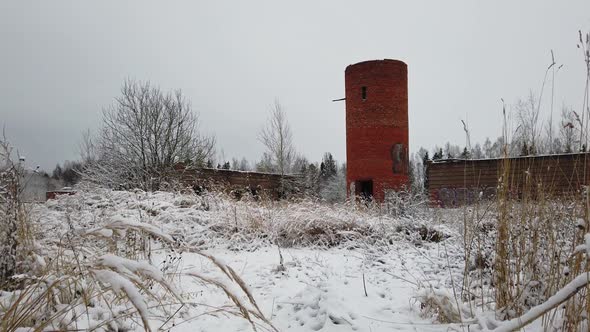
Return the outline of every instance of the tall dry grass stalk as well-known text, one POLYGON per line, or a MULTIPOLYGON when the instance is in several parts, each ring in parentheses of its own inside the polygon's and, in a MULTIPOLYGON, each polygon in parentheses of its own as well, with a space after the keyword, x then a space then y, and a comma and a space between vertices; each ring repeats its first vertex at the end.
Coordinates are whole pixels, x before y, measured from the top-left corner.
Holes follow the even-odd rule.
MULTIPOLYGON (((464 234, 466 261, 462 297, 463 301, 469 302, 472 314, 478 309, 484 312, 495 310, 497 319, 504 320, 519 317, 534 307, 542 304, 588 268, 586 258, 581 254, 574 255, 577 246, 583 242, 587 227, 588 199, 579 192, 556 195, 551 184, 538 183, 529 173, 522 174, 523 178, 518 179, 510 159, 505 158, 502 165, 496 200, 492 202, 478 202, 464 210, 463 215, 466 220, 464 234)), ((542 325, 548 329, 555 327, 571 330, 586 324, 587 300, 587 289, 583 288, 568 300, 565 311, 553 310, 542 316, 542 325)))
MULTIPOLYGON (((514 161, 508 158, 507 152, 509 139, 507 126, 506 113, 504 108, 504 121, 503 138, 506 143, 499 178, 496 207, 496 231, 494 257, 492 269, 494 297, 497 318, 503 320, 521 316, 530 309, 543 303, 579 275, 589 270, 585 255, 575 255, 575 249, 577 245, 584 242, 584 235, 588 230, 588 195, 573 187, 568 191, 557 192, 558 184, 542 182, 533 175, 532 167, 540 167, 526 158, 514 161), (523 169, 527 170, 522 174, 516 173, 515 169, 523 169), (516 162, 522 164, 512 165, 516 162)), ((565 303, 565 310, 552 310, 542 316, 542 325, 547 329, 577 330, 587 325, 587 319, 590 308, 589 296, 587 287, 583 287, 565 303)), ((574 183, 585 183, 587 170, 585 154, 578 162, 583 164, 583 174, 572 174, 571 177, 585 177, 573 179, 574 183)))
MULTIPOLYGON (((485 312, 495 311, 497 321, 490 321, 487 328, 502 326, 502 320, 523 318, 532 308, 538 308, 573 281, 589 271, 587 258, 579 250, 579 245, 584 243, 584 236, 589 230, 588 221, 590 202, 588 193, 572 186, 563 193, 564 185, 535 176, 535 171, 547 166, 535 164, 527 158, 508 159, 510 139, 514 134, 509 127, 508 116, 504 108, 503 139, 505 143, 500 168, 496 198, 492 201, 476 200, 474 204, 462 208, 465 267, 461 300, 468 302, 472 317, 477 310, 485 312), (522 174, 515 171, 524 168, 522 174)), ((588 325, 590 297, 587 285, 576 289, 572 295, 565 298, 565 305, 552 307, 541 314, 541 323, 546 330, 584 330, 588 325)), ((587 177, 586 157, 576 160, 584 171, 571 177, 587 177)), ((572 183, 586 182, 581 178, 575 178, 572 183)))
POLYGON ((506 109, 504 105, 503 110, 503 131, 502 135, 505 143, 503 147, 503 157, 498 185, 497 195, 498 199, 497 208, 498 220, 497 224, 496 255, 494 263, 494 283, 496 287, 496 293, 495 300, 497 308, 506 308, 512 301, 512 294, 509 286, 511 277, 509 267, 509 263, 511 258, 509 244, 509 229, 510 213, 511 209, 509 197, 510 180, 510 160, 508 157, 508 122, 506 116, 506 109))
POLYGON ((30 251, 33 246, 32 236, 33 232, 33 225, 28 221, 27 210, 21 196, 23 188, 24 167, 19 156, 17 156, 18 162, 14 161, 13 149, 4 136, 0 140, 0 289, 4 289, 14 287, 11 277, 26 270, 30 251))
POLYGON ((196 271, 180 272, 171 267, 166 273, 148 262, 124 257, 128 255, 132 257, 145 256, 145 253, 131 252, 124 247, 124 243, 130 236, 149 241, 157 241, 174 247, 169 237, 140 224, 115 223, 83 233, 77 232, 67 234, 53 243, 55 247, 50 259, 37 275, 19 276, 20 287, 9 296, 5 296, 0 306, 0 330, 5 331, 15 331, 21 327, 29 327, 36 331, 47 329, 54 330, 113 330, 142 328, 148 331, 164 328, 178 314, 190 317, 190 300, 176 291, 173 280, 183 275, 197 279, 222 290, 234 304, 236 311, 230 307, 221 310, 227 314, 240 316, 250 322, 255 331, 261 324, 267 329, 275 330, 271 323, 264 317, 245 283, 232 268, 221 263, 211 256, 187 247, 176 250, 193 251, 208 259, 228 277, 227 281, 201 275, 196 271), (122 256, 98 250, 98 246, 118 249, 122 256), (157 326, 153 325, 154 320, 164 322, 157 326), (97 247, 89 246, 89 243, 96 243, 97 247))
MULTIPOLYGON (((588 186, 582 188, 572 186, 564 192, 564 184, 535 177, 533 167, 538 172, 545 165, 534 165, 529 159, 508 159, 511 139, 519 129, 511 131, 509 117, 504 106, 502 137, 504 144, 495 201, 488 203, 481 201, 463 209, 463 230, 465 249, 465 269, 462 298, 471 304, 470 310, 480 306, 482 311, 495 310, 497 320, 515 319, 509 324, 504 324, 500 331, 512 326, 522 326, 531 322, 531 317, 525 322, 518 323, 521 317, 530 316, 529 309, 534 308, 540 313, 542 327, 546 330, 588 330, 590 313, 590 291, 587 284, 579 285, 564 297, 564 289, 581 280, 590 270, 588 255, 578 248, 588 240, 584 236, 590 232, 590 196, 588 186), (555 300, 557 293, 564 299, 548 307, 547 299, 555 300), (517 173, 515 169, 524 169, 524 173, 517 173)), ((587 78, 583 108, 587 119, 590 112, 588 102, 590 75, 590 35, 580 34, 580 47, 583 51, 587 78)), ((582 171, 569 175, 572 183, 588 183, 588 156, 584 155, 575 162, 582 171)), ((580 124, 580 149, 585 141, 587 121, 580 124)), ((498 321, 490 323, 489 327, 502 325, 498 321)))
POLYGON ((29 228, 23 231, 31 232, 31 248, 25 261, 28 265, 10 279, 13 286, 9 288, 3 287, 0 296, 0 331, 17 331, 20 327, 31 331, 54 330, 96 330, 100 331, 141 329, 152 331, 171 328, 172 324, 193 319, 192 315, 223 313, 240 317, 250 322, 253 330, 275 330, 271 323, 265 318, 245 283, 233 269, 210 256, 187 244, 178 242, 171 236, 152 225, 149 213, 140 213, 139 220, 124 218, 94 215, 91 227, 83 221, 87 204, 82 198, 71 197, 69 203, 60 205, 59 209, 65 209, 65 219, 41 224, 38 229, 29 228), (233 306, 210 309, 205 308, 195 311, 199 305, 188 296, 177 291, 176 284, 182 278, 191 278, 218 288, 233 302, 233 306), (200 255, 208 260, 222 272, 218 278, 201 274, 197 271, 180 271, 179 266, 181 258, 180 252, 190 252, 200 255), (157 266, 151 262, 153 255, 162 251, 167 258, 157 266))

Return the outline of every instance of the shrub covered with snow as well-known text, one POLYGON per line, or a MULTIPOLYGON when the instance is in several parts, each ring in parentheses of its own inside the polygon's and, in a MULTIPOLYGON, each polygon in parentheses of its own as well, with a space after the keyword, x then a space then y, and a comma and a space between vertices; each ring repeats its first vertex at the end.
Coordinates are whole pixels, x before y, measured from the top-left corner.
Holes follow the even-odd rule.
POLYGON ((233 306, 226 306, 222 311, 243 317, 253 325, 262 324, 273 329, 257 306, 253 296, 235 271, 213 257, 178 241, 153 220, 161 211, 176 208, 175 201, 147 202, 141 200, 142 192, 133 193, 102 191, 60 198, 34 208, 29 216, 35 226, 33 245, 34 267, 11 278, 17 286, 0 294, 0 330, 7 331, 28 327, 43 330, 85 330, 112 331, 144 329, 149 331, 168 327, 180 318, 197 316, 210 312, 209 308, 196 305, 194 299, 178 290, 177 280, 182 276, 190 277, 203 284, 216 287, 225 294, 233 306), (178 268, 183 252, 191 252, 201 256, 217 267, 218 274, 202 274, 196 268, 180 272, 178 268))
MULTIPOLYGON (((287 248, 331 248, 354 249, 365 257, 364 261, 373 262, 399 243, 421 246, 424 242, 436 242, 448 237, 452 230, 441 227, 432 227, 427 219, 393 216, 379 206, 346 204, 330 205, 312 200, 271 202, 256 200, 246 197, 239 202, 223 194, 207 193, 199 196, 192 193, 172 192, 116 191, 98 189, 78 191, 76 195, 60 197, 34 207, 29 214, 35 229, 33 260, 35 267, 16 277, 19 287, 0 296, 3 313, 2 328, 9 330, 18 327, 113 330, 164 327, 212 312, 210 303, 200 307, 190 293, 182 292, 178 283, 193 280, 217 288, 229 301, 218 303, 225 315, 236 315, 259 326, 272 327, 263 315, 247 285, 230 266, 201 250, 222 249, 250 251, 272 247, 287 248), (184 261, 186 255, 203 257, 212 266, 205 271, 184 261)), ((330 315, 324 316, 333 320, 333 324, 342 324, 351 317, 330 315)), ((290 267, 280 269, 288 273, 290 267)))
POLYGON ((202 248, 218 248, 223 247, 252 250, 267 245, 279 245, 283 247, 311 246, 332 247, 336 246, 355 247, 362 243, 375 245, 391 243, 403 239, 411 239, 417 242, 426 241, 438 241, 446 236, 449 230, 442 228, 435 229, 425 216, 394 216, 380 206, 348 203, 331 205, 310 199, 294 201, 259 201, 246 197, 239 201, 220 193, 208 193, 200 195, 166 192, 149 193, 141 191, 132 192, 118 191, 95 190, 88 192, 81 192, 75 196, 61 198, 56 202, 50 202, 41 209, 55 210, 63 209, 64 204, 74 205, 79 212, 82 223, 90 227, 90 221, 96 221, 95 215, 108 215, 115 220, 129 218, 159 227, 164 232, 171 235, 176 240, 191 246, 202 248))

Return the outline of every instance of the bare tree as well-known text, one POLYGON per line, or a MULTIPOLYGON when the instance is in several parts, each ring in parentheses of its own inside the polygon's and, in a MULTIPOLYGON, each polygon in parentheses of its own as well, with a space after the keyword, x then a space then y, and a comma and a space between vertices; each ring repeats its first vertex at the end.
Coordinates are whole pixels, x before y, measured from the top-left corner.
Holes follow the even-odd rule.
POLYGON ((410 155, 409 166, 410 188, 413 192, 422 192, 424 188, 424 184, 426 179, 426 168, 424 167, 423 160, 424 156, 421 154, 425 153, 425 149, 421 148, 418 153, 413 153, 410 155))
POLYGON ((199 118, 180 90, 165 93, 148 82, 138 82, 126 79, 121 89, 121 94, 113 105, 103 110, 102 127, 95 138, 86 137, 83 141, 81 149, 90 165, 86 165, 85 178, 109 186, 138 187, 147 190, 157 190, 167 173, 178 162, 184 162, 202 166, 214 153, 215 137, 202 135, 199 131, 199 118))
POLYGON ((235 170, 239 170, 239 160, 237 158, 233 157, 232 156, 231 165, 230 169, 235 170))
POLYGON ((276 170, 282 175, 292 172, 291 171, 292 162, 296 155, 291 132, 290 126, 287 120, 286 114, 278 100, 275 100, 273 107, 271 108, 269 117, 266 124, 262 129, 259 135, 259 140, 263 143, 267 150, 268 155, 270 156, 272 161, 276 166, 276 170))
POLYGON ((255 170, 258 172, 274 173, 276 172, 276 168, 274 164, 271 156, 268 152, 264 152, 260 161, 255 164, 255 170))
POLYGON ((83 163, 89 163, 93 162, 96 155, 96 149, 95 140, 90 129, 88 129, 82 133, 81 141, 78 146, 78 148, 82 164, 83 163))
POLYGON ((342 165, 341 167, 337 167, 336 172, 333 176, 329 177, 321 186, 319 192, 321 198, 325 201, 329 203, 341 203, 345 201, 347 192, 346 189, 346 166, 342 165))
POLYGON ((490 159, 488 158, 493 158, 493 152, 492 145, 491 141, 489 137, 486 137, 486 139, 484 143, 483 148, 484 157, 490 159))
POLYGON ((475 159, 483 159, 484 157, 484 153, 479 143, 476 143, 474 147, 471 152, 472 158, 475 159))
POLYGON ((458 158, 460 155, 462 150, 461 149, 458 145, 454 145, 449 142, 446 142, 444 148, 444 158, 450 159, 454 158, 458 158))
POLYGON ((490 158, 498 158, 502 157, 504 153, 504 149, 505 149, 507 144, 505 141, 504 137, 500 136, 499 136, 492 145, 491 147, 490 154, 490 158))
POLYGON ((245 157, 242 157, 242 159, 240 161, 238 169, 241 171, 250 171, 250 165, 248 161, 245 157))
POLYGON ((541 152, 543 147, 540 141, 541 127, 539 123, 539 114, 538 99, 531 90, 528 97, 526 100, 518 100, 516 106, 517 124, 520 130, 518 131, 519 135, 515 138, 523 145, 528 146, 528 150, 526 154, 534 155, 541 152))

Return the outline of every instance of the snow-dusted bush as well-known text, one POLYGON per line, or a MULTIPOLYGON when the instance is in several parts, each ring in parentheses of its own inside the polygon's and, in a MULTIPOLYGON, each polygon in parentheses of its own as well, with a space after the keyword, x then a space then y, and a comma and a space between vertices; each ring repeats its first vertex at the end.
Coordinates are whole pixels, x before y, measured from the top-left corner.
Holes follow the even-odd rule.
POLYGON ((388 214, 386 209, 378 205, 366 205, 349 202, 342 204, 326 204, 313 199, 275 201, 257 200, 245 195, 239 202, 224 193, 210 192, 199 195, 176 192, 157 192, 92 190, 79 192, 75 197, 61 197, 60 203, 48 202, 47 207, 59 209, 63 208, 63 202, 70 200, 84 201, 88 209, 94 213, 102 211, 140 218, 156 225, 179 241, 200 248, 216 248, 223 247, 252 250, 265 245, 279 245, 285 247, 310 246, 334 246, 355 247, 361 244, 387 244, 402 239, 409 239, 416 243, 424 241, 436 242, 447 237, 448 229, 432 227, 426 217, 407 217, 388 214))
POLYGON ((427 195, 420 191, 412 191, 404 188, 403 190, 386 190, 384 200, 382 206, 386 213, 394 217, 415 217, 424 218, 429 216, 429 212, 428 204, 430 203, 427 195))
POLYGON ((422 314, 426 317, 433 318, 435 322, 444 323, 462 323, 466 317, 470 317, 471 313, 468 307, 467 307, 449 291, 444 289, 436 289, 431 287, 420 288, 416 293, 415 298, 419 303, 422 314))
POLYGON ((83 180, 98 186, 113 188, 141 188, 147 190, 162 190, 161 185, 168 179, 167 175, 173 170, 175 163, 182 162, 203 166, 213 153, 215 144, 214 137, 205 135, 201 132, 199 117, 192 109, 190 103, 180 90, 165 92, 147 82, 140 82, 128 79, 123 84, 120 97, 116 98, 113 105, 104 109, 101 126, 94 138, 86 134, 82 143, 83 165, 83 180))
MULTIPOLYGON (((579 194, 560 198, 549 195, 547 190, 540 187, 526 193, 522 199, 518 200, 505 196, 500 196, 498 201, 482 202, 478 205, 447 212, 449 217, 462 221, 463 242, 465 255, 465 268, 461 300, 467 302, 472 312, 492 312, 499 320, 509 320, 523 315, 546 302, 586 268, 583 260, 573 255, 576 244, 580 242, 587 226, 584 215, 584 202, 579 194)), ((569 330, 583 322, 582 312, 586 306, 579 300, 586 295, 579 297, 572 297, 564 307, 565 311, 552 312, 543 318, 543 327, 569 330), (577 314, 568 314, 569 310, 577 314)), ((502 324, 488 322, 490 326, 502 324)))
POLYGON ((30 247, 31 243, 30 239, 31 231, 22 197, 22 181, 23 169, 20 158, 18 162, 13 161, 12 148, 5 139, 0 138, 0 288, 8 288, 13 286, 10 278, 24 269, 28 269, 30 247))
POLYGON ((180 292, 177 284, 181 277, 194 279, 219 288, 234 305, 222 308, 221 312, 241 316, 255 325, 262 324, 273 329, 261 312, 244 282, 232 268, 211 256, 178 241, 152 222, 157 214, 168 209, 180 208, 171 201, 160 204, 140 200, 147 195, 140 191, 134 193, 124 192, 97 191, 58 199, 37 207, 30 213, 38 229, 34 234, 33 267, 12 278, 18 286, 0 293, 0 330, 13 331, 19 328, 30 328, 36 330, 88 330, 107 331, 144 329, 149 331, 169 328, 178 319, 185 320, 193 316, 197 317, 208 312, 206 307, 200 309, 191 296, 180 292), (216 275, 206 274, 196 269, 179 271, 178 266, 182 260, 182 252, 190 252, 200 255, 219 269, 216 275))
POLYGON ((320 197, 324 200, 329 203, 342 203, 346 201, 346 194, 347 196, 346 187, 346 175, 344 171, 340 171, 326 180, 320 190, 320 197))
POLYGON ((410 237, 419 241, 433 239, 423 235, 420 225, 431 229, 426 219, 390 216, 384 209, 377 205, 367 206, 350 202, 342 204, 326 204, 320 201, 309 199, 293 201, 256 201, 245 199, 237 201, 218 194, 211 194, 198 199, 208 201, 213 213, 204 213, 193 211, 181 219, 186 221, 175 225, 179 237, 194 245, 215 246, 229 246, 235 249, 255 249, 264 245, 275 244, 285 247, 317 246, 328 247, 338 246, 357 247, 362 244, 386 244, 410 237))

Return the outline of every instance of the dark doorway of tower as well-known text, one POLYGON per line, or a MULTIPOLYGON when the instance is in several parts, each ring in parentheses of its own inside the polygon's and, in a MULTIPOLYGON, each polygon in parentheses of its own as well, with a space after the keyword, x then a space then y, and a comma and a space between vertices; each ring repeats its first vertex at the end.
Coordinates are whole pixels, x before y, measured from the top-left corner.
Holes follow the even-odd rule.
POLYGON ((357 190, 356 194, 363 200, 365 201, 369 201, 373 199, 373 181, 371 180, 360 180, 362 181, 357 181, 356 186, 357 190))

